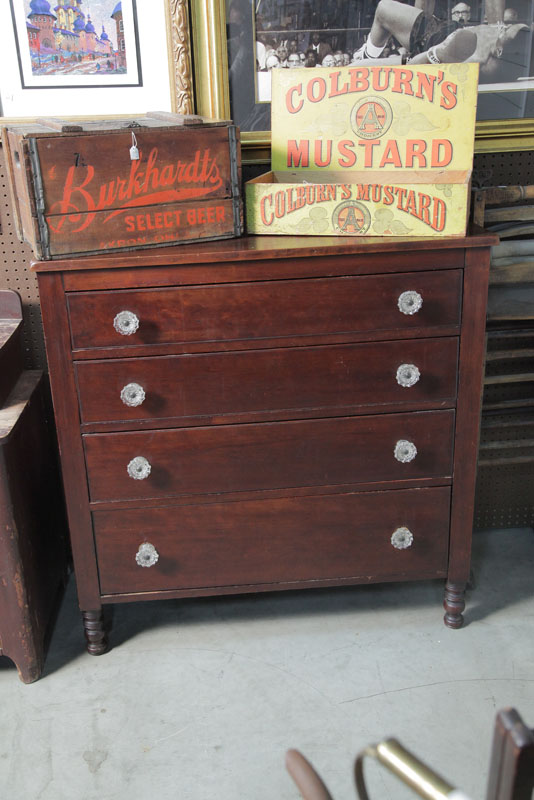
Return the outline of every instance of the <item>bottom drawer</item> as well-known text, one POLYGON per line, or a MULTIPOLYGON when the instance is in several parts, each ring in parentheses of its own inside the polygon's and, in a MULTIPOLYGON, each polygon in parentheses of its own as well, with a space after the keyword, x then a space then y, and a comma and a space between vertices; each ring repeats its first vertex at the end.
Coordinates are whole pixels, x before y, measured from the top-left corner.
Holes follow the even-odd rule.
POLYGON ((103 595, 199 588, 210 588, 251 585, 269 585, 319 580, 336 581, 397 580, 445 576, 447 567, 448 552, 450 488, 436 488, 310 496, 169 507, 94 512, 93 516, 101 589, 103 595), (137 564, 136 555, 144 550, 158 559, 151 567, 137 564), (414 538, 404 532, 393 534, 400 528, 407 528, 414 538), (150 547, 138 550, 146 542, 150 547))

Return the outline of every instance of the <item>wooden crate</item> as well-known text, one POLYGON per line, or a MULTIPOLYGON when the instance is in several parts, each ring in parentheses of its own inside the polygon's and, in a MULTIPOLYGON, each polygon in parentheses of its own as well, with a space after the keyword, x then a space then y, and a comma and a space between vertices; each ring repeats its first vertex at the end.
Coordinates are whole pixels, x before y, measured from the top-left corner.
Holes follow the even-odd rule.
POLYGON ((223 239, 242 235, 243 225, 240 192, 241 170, 239 131, 233 124, 154 111, 135 120, 111 120, 66 124, 62 120, 44 119, 35 124, 10 126, 2 130, 19 239, 28 242, 39 259, 46 260, 72 255, 165 246, 193 240, 223 239))

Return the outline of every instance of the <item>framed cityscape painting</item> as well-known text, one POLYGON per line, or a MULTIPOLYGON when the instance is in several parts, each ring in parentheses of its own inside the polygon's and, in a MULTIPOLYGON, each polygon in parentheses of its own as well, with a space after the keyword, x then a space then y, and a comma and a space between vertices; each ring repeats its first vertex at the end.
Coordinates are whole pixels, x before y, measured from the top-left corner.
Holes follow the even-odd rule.
POLYGON ((138 20, 135 0, 65 0, 9 0, 21 84, 22 88, 65 88, 114 85, 141 86, 143 82, 139 46, 138 20))
POLYGON ((187 0, 66 0, 0 0, 0 23, 3 45, 0 49, 0 116, 10 118, 52 116, 106 116, 142 113, 152 110, 191 112, 192 108, 187 0))

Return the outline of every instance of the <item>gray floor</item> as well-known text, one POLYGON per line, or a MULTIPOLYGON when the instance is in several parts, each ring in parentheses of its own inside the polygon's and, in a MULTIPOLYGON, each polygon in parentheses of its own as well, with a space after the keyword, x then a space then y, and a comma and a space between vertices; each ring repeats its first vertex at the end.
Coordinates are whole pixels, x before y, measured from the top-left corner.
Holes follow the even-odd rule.
MULTIPOLYGON (((22 800, 250 800, 296 800, 299 796, 284 768, 284 753, 290 746, 300 749, 320 771, 336 800, 355 798, 351 772, 354 754, 366 745, 392 735, 474 799, 484 797, 494 715, 499 708, 515 706, 528 724, 534 725, 534 532, 526 530, 480 532, 475 537, 473 565, 476 585, 469 594, 465 628, 454 632, 442 626, 442 582, 388 585, 116 606, 113 614, 112 650, 100 659, 85 655, 73 584, 69 586, 52 641, 44 677, 32 686, 22 685, 8 659, 0 659, 0 797, 22 800)), ((398 800, 415 797, 373 761, 366 770, 372 800, 398 800)))

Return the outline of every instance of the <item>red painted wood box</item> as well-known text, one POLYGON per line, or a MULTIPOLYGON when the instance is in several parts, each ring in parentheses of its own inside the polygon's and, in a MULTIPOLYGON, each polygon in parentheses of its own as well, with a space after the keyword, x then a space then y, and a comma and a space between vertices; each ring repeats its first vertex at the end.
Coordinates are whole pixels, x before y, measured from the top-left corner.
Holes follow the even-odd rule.
POLYGON ((132 120, 101 120, 71 124, 55 119, 43 119, 35 123, 5 127, 3 132, 18 235, 32 247, 35 255, 42 260, 107 251, 130 250, 171 245, 193 240, 212 240, 239 236, 243 231, 243 215, 240 195, 241 169, 239 130, 231 123, 162 112, 152 112, 132 120))

